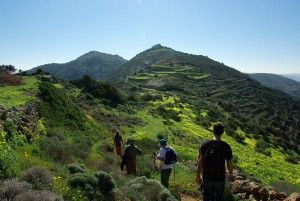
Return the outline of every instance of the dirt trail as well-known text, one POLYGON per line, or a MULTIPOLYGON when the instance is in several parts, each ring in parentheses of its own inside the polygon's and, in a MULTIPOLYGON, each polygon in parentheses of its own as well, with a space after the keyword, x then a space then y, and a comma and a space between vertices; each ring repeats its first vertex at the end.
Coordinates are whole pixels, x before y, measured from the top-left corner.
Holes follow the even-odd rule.
POLYGON ((201 200, 200 197, 198 198, 197 199, 190 196, 189 195, 181 194, 181 201, 200 201, 201 200))

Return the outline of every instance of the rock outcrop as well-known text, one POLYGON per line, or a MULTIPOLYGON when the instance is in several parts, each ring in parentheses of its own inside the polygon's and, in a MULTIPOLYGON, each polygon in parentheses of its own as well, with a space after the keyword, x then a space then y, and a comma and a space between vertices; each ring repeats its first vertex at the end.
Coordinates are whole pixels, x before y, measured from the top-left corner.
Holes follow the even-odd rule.
POLYGON ((292 193, 289 197, 286 193, 282 192, 276 192, 276 190, 271 187, 264 187, 260 184, 249 179, 244 175, 240 173, 235 173, 232 182, 230 182, 232 190, 233 193, 237 195, 242 199, 256 201, 300 201, 300 194, 298 193, 292 193))
POLYGON ((17 132, 25 135, 27 139, 27 140, 31 140, 34 135, 38 133, 37 126, 38 128, 38 118, 37 114, 36 105, 34 104, 28 104, 17 107, 5 108, 4 106, 0 105, 0 124, 6 132, 17 132))

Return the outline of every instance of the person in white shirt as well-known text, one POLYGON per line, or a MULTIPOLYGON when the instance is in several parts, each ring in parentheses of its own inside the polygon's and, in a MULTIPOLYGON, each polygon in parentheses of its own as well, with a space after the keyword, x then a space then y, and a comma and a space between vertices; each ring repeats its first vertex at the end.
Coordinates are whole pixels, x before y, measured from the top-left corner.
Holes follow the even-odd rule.
POLYGON ((161 184, 167 188, 169 187, 169 179, 172 171, 173 165, 173 164, 166 165, 164 162, 165 157, 166 153, 167 143, 165 139, 161 139, 159 142, 160 150, 159 149, 159 154, 157 156, 157 160, 158 158, 161 162, 160 168, 161 170, 161 184))

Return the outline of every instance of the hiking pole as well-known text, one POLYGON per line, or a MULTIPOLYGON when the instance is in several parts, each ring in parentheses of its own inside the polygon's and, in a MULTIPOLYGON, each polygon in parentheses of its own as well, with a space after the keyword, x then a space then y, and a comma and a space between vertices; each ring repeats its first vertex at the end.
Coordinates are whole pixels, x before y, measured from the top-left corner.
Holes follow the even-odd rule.
POLYGON ((175 164, 177 163, 174 163, 174 182, 176 186, 175 175, 175 164))
POLYGON ((153 155, 153 172, 154 174, 153 179, 155 179, 156 169, 156 152, 153 152, 152 157, 153 155))

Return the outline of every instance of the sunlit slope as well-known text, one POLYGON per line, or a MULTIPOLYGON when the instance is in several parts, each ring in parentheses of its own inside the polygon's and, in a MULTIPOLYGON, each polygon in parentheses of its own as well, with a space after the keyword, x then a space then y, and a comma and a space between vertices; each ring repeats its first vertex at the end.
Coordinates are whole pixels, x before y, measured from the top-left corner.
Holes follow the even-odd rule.
MULTIPOLYGON (((157 137, 161 135, 167 138, 170 145, 176 148, 181 163, 190 162, 195 163, 201 141, 212 138, 211 127, 214 122, 220 121, 225 124, 226 132, 223 137, 233 148, 235 167, 250 175, 257 177, 266 185, 271 181, 278 180, 300 185, 300 165, 287 162, 286 157, 291 154, 299 155, 294 152, 299 150, 297 143, 299 136, 299 128, 297 124, 300 118, 299 107, 296 101, 282 93, 268 88, 251 79, 246 75, 224 65, 201 56, 191 55, 177 52, 167 48, 154 47, 138 55, 133 62, 126 63, 127 67, 133 66, 131 73, 127 74, 126 79, 122 83, 122 87, 133 95, 147 102, 146 106, 137 108, 135 115, 143 120, 144 124, 131 127, 122 127, 126 137, 133 137, 143 142, 152 140, 156 145, 150 146, 149 155, 153 149, 157 151, 157 137), (255 146, 262 142, 268 144, 263 153, 255 151, 255 146), (144 61, 149 61, 146 65, 142 65, 144 61), (162 58, 158 55, 164 51, 162 58), (270 153, 269 156, 264 153, 270 153)), ((189 185, 193 185, 195 169, 190 172, 189 179, 189 185)), ((184 172, 177 174, 184 178, 184 172)))
MULTIPOLYGON (((299 126, 300 116, 300 106, 297 100, 284 93, 264 86, 247 75, 240 72, 221 63, 204 56, 188 54, 176 51, 166 47, 157 45, 139 54, 124 65, 120 67, 114 75, 115 80, 119 79, 119 85, 124 92, 142 99, 157 100, 159 96, 164 95, 164 97, 172 96, 177 97, 181 104, 188 104, 193 112, 198 125, 206 129, 210 127, 213 122, 220 121, 226 125, 227 134, 236 140, 242 143, 247 138, 254 139, 260 143, 257 144, 264 144, 262 151, 267 155, 271 153, 271 147, 279 150, 287 156, 291 162, 298 163, 300 156, 300 130, 299 126)), ((152 109, 151 113, 163 115, 164 120, 169 115, 174 116, 176 124, 178 120, 176 109, 166 111, 161 107, 151 105, 152 109)))
POLYGON ((10 86, 0 87, 0 105, 2 105, 7 108, 10 107, 23 105, 36 99, 35 94, 37 93, 38 89, 38 85, 39 81, 36 77, 32 76, 27 76, 29 77, 23 77, 23 80, 24 84, 19 86, 10 86))
MULTIPOLYGON (((179 154, 179 162, 184 163, 188 161, 192 163, 195 162, 198 155, 199 146, 202 140, 208 139, 212 139, 212 133, 204 128, 196 124, 195 119, 195 114, 190 105, 186 104, 180 104, 178 97, 169 96, 161 101, 152 101, 149 107, 147 107, 137 113, 136 116, 142 119, 145 123, 142 125, 137 125, 131 128, 125 127, 121 128, 126 132, 125 137, 133 137, 139 141, 147 140, 151 139, 155 141, 160 133, 168 139, 169 145, 173 146, 179 154), (153 107, 164 106, 171 104, 174 106, 172 109, 180 111, 181 122, 177 122, 170 119, 171 125, 166 125, 162 122, 166 120, 159 116, 154 116, 149 113, 153 107)), ((300 185, 300 164, 295 165, 287 162, 284 160, 285 156, 279 149, 269 148, 271 152, 271 157, 254 151, 254 147, 257 142, 254 138, 246 138, 243 143, 239 143, 225 133, 222 139, 231 145, 235 159, 237 157, 237 161, 234 165, 246 173, 258 177, 264 184, 268 184, 270 181, 281 180, 300 185)), ((189 182, 193 182, 195 172, 190 171, 189 175, 185 175, 189 182)), ((187 173, 178 171, 178 176, 186 174, 187 173)))

